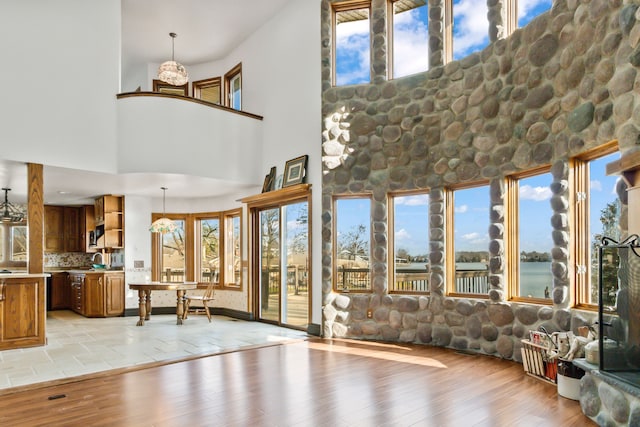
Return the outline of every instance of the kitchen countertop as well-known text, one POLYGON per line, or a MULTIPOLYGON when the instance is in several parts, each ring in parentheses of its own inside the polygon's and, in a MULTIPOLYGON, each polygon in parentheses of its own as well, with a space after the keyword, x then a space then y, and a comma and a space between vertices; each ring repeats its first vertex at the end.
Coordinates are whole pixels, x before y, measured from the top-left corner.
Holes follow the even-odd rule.
POLYGON ((40 273, 32 274, 25 271, 17 271, 19 272, 12 271, 14 272, 6 273, 0 273, 0 280, 2 279, 19 278, 40 277, 48 277, 51 275, 48 273, 40 273))

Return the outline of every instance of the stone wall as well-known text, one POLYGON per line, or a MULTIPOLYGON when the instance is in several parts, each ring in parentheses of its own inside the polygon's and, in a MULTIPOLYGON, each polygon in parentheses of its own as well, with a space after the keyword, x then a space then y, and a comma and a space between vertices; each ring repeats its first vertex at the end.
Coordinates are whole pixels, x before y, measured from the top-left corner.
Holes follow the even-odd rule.
POLYGON ((372 0, 372 84, 331 87, 331 17, 330 0, 322 1, 322 70, 323 158, 322 249, 323 333, 325 337, 345 337, 421 343, 465 349, 520 360, 520 338, 542 324, 550 331, 574 329, 595 319, 595 314, 571 309, 569 201, 569 158, 616 139, 623 152, 637 150, 640 142, 640 110, 636 88, 640 86, 640 26, 637 2, 618 0, 555 0, 553 8, 504 40, 504 2, 490 2, 490 35, 495 41, 482 51, 445 65, 434 66, 442 56, 442 16, 443 0, 430 0, 430 71, 394 80, 386 79, 386 13, 384 0, 372 0), (552 190, 553 262, 552 306, 506 302, 505 261, 504 177, 543 165, 550 165, 553 178, 552 190), (445 292, 444 189, 450 185, 487 181, 490 187, 490 291, 487 299, 451 298, 445 292), (430 235, 431 293, 423 297, 387 294, 387 195, 389 191, 427 189, 430 195, 430 235), (335 293, 332 288, 332 198, 333 194, 372 194, 372 292, 367 294, 335 293), (367 318, 367 310, 373 310, 373 318, 367 318))

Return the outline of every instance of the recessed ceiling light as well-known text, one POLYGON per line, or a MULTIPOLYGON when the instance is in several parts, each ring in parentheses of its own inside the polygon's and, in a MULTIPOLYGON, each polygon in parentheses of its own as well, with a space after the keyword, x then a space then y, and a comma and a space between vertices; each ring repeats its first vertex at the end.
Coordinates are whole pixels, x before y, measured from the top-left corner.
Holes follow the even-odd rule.
POLYGON ((57 193, 61 195, 64 195, 71 194, 71 192, 65 191, 58 191, 57 193))

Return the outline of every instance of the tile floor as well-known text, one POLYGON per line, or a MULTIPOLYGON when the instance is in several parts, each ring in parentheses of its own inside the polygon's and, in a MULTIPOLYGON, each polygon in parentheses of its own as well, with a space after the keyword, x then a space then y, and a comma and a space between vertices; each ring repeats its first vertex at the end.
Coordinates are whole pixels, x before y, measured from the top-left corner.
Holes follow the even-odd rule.
POLYGON ((49 312, 47 318, 47 345, 42 347, 0 351, 0 390, 37 383, 161 361, 175 360, 235 350, 245 347, 307 338, 306 332, 283 328, 258 322, 250 322, 214 315, 210 324, 205 315, 192 315, 181 325, 176 325, 176 315, 154 315, 141 327, 136 327, 137 317, 98 318, 90 319, 65 310, 49 312))

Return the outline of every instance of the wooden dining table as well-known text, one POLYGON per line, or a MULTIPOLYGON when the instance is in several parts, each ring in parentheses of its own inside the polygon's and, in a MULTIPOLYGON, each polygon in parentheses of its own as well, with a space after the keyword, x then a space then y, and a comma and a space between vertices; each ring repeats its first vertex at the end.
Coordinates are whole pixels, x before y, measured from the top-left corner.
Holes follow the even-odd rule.
POLYGON ((197 282, 188 282, 156 282, 134 283, 129 283, 129 288, 138 291, 139 301, 139 320, 136 326, 144 326, 145 320, 150 320, 152 308, 151 301, 151 292, 155 290, 168 291, 175 290, 177 295, 176 311, 177 317, 177 324, 182 326, 183 322, 182 317, 184 306, 184 300, 185 290, 197 289, 197 282))

